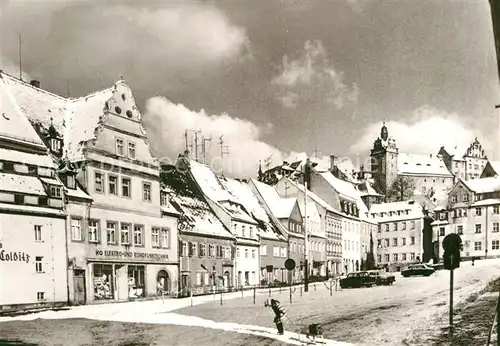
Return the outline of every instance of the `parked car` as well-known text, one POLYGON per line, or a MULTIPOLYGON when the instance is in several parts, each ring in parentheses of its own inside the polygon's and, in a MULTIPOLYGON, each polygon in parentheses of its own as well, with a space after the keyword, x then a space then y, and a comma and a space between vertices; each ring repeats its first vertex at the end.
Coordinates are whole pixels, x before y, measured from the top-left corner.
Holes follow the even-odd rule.
POLYGON ((438 270, 443 270, 444 268, 444 262, 442 261, 438 262, 440 263, 436 263, 429 266, 431 267, 437 271, 438 270))
POLYGON ((369 275, 373 277, 375 280, 376 285, 392 285, 395 281, 395 276, 389 273, 382 271, 372 270, 374 271, 369 271, 369 275))
POLYGON ((428 276, 432 275, 435 271, 435 269, 425 264, 417 264, 409 266, 406 270, 401 271, 401 273, 403 277, 417 276, 428 276))
POLYGON ((340 279, 340 288, 351 288, 370 287, 375 285, 375 278, 369 275, 368 271, 362 271, 360 272, 354 272, 350 273, 344 278, 340 279))

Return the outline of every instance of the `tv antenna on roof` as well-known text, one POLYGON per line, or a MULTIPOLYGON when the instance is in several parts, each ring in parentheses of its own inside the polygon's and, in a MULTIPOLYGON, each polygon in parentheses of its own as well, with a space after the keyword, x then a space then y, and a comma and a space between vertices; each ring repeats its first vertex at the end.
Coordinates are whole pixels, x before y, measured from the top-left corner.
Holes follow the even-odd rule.
POLYGON ((219 138, 219 143, 221 150, 221 171, 223 170, 223 166, 222 162, 224 157, 224 155, 229 155, 229 147, 228 145, 224 145, 223 135, 222 134, 219 138))

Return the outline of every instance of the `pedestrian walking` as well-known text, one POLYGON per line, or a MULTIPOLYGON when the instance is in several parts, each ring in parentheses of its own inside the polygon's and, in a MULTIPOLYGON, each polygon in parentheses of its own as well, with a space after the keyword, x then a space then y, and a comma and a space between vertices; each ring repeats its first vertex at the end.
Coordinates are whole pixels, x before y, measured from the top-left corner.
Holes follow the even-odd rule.
POLYGON ((265 302, 264 306, 267 307, 271 307, 275 315, 274 322, 276 325, 278 332, 279 336, 284 334, 284 330, 283 325, 281 318, 285 316, 286 312, 282 306, 281 306, 279 301, 274 299, 267 299, 265 302))

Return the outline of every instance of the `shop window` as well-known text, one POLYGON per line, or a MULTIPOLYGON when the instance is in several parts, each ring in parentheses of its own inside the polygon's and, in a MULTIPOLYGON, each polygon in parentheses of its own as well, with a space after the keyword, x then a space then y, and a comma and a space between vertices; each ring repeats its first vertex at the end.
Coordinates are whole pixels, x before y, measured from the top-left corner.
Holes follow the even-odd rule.
MULTIPOLYGON (((160 245, 160 229, 158 228, 153 227, 152 230, 152 247, 159 247, 160 245)), ((183 244, 185 244, 184 242, 183 244)))
POLYGON ((129 298, 136 298, 145 296, 145 266, 134 266, 128 265, 128 276, 129 294, 129 298))
POLYGON ((143 226, 141 225, 135 225, 134 228, 134 245, 139 246, 143 246, 143 226))
POLYGON ((121 244, 128 245, 130 244, 130 224, 121 224, 121 244))
POLYGON ((107 222, 107 244, 116 244, 116 230, 117 226, 115 222, 107 222))
POLYGON ((113 269, 112 265, 97 264, 93 264, 93 274, 94 296, 94 300, 108 300, 114 298, 113 275, 113 269))
POLYGON ((82 230, 81 226, 82 220, 80 219, 73 219, 72 217, 71 222, 71 230, 72 240, 78 241, 82 241, 82 230))

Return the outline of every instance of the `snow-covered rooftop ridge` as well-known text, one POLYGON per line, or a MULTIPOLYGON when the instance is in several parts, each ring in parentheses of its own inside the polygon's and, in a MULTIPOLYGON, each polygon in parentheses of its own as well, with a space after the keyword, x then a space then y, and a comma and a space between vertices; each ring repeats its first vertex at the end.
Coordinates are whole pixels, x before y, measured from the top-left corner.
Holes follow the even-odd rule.
POLYGON ((421 206, 419 204, 412 201, 400 201, 396 202, 389 202, 376 204, 372 204, 370 209, 369 212, 372 213, 377 213, 393 211, 412 210, 421 210, 421 206))
POLYGON ((274 187, 258 181, 252 178, 251 181, 254 185, 260 195, 270 210, 273 215, 278 219, 289 218, 291 214, 293 208, 296 202, 296 198, 282 198, 274 187))
POLYGON ((224 201, 230 201, 237 202, 235 198, 226 190, 210 167, 204 164, 202 164, 194 160, 190 160, 190 170, 194 178, 204 194, 210 199, 215 202, 224 201))
POLYGON ((500 177, 496 176, 492 177, 477 179, 473 179, 465 181, 462 181, 470 190, 476 193, 488 193, 493 192, 500 191, 500 177))
POLYGON ((397 160, 397 168, 398 174, 407 175, 433 175, 447 177, 452 177, 452 175, 446 167, 446 166, 442 159, 436 155, 428 154, 419 154, 399 153, 397 160))
MULTIPOLYGON (((335 211, 333 207, 313 192, 309 190, 307 190, 307 195, 313 200, 324 208, 331 212, 335 211)), ((283 178, 283 179, 287 179, 287 181, 291 184, 295 186, 303 193, 306 191, 305 186, 299 183, 293 181, 287 178, 283 178)))
POLYGON ((5 173, 0 173, 0 190, 12 192, 16 192, 35 195, 40 196, 47 196, 41 180, 34 176, 13 174, 5 173))
POLYGON ((349 182, 339 179, 329 172, 325 172, 323 173, 319 173, 334 190, 345 198, 349 198, 354 200, 358 198, 359 194, 355 185, 349 182))

